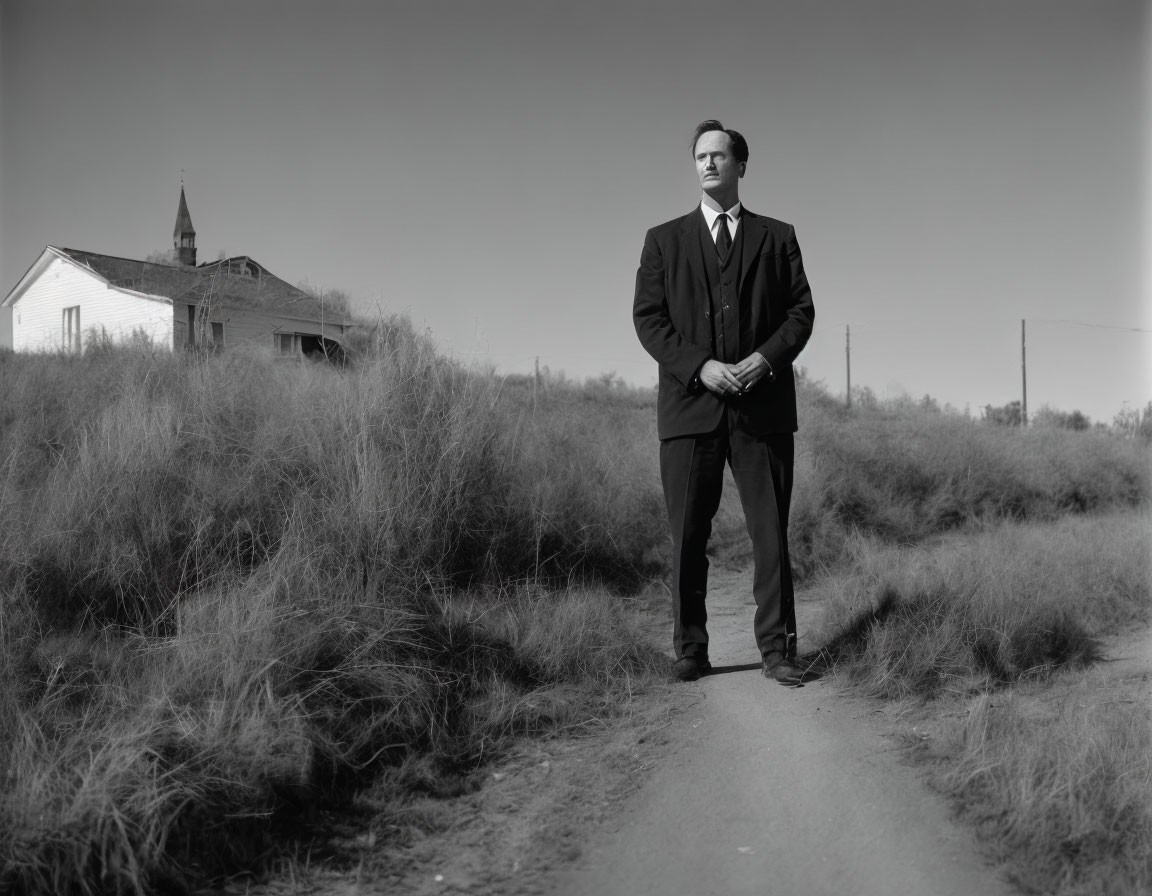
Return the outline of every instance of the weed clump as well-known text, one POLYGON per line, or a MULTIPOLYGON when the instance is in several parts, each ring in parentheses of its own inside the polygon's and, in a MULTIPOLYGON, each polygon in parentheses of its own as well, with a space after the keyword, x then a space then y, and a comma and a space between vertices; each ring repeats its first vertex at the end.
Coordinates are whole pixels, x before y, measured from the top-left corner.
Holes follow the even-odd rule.
POLYGON ((1073 517, 1045 526, 1000 525, 983 533, 919 548, 898 548, 870 539, 856 539, 853 566, 821 582, 830 596, 825 608, 825 653, 860 689, 879 697, 930 699, 946 693, 972 693, 999 687, 1060 668, 1082 665, 1098 658, 1099 638, 1126 625, 1147 624, 1150 606, 1146 518, 1139 511, 1105 517, 1073 517))

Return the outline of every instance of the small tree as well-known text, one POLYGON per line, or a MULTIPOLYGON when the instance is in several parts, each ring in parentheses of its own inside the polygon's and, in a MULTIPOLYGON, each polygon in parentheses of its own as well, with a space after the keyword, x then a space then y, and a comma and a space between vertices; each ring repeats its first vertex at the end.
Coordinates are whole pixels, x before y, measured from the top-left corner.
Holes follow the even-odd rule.
POLYGON ((1125 437, 1142 439, 1147 442, 1152 442, 1152 400, 1142 409, 1122 409, 1114 418, 1112 426, 1114 432, 1125 437))
POLYGON ((1001 407, 995 407, 991 405, 986 405, 983 410, 983 418, 986 422, 1006 426, 1020 426, 1022 422, 1022 409, 1020 401, 1013 401, 1001 407))
POLYGON ((851 403, 855 408, 870 410, 878 410, 880 406, 880 402, 874 391, 869 386, 856 386, 852 388, 852 399, 851 403))
POLYGON ((1034 414, 1033 423, 1038 426, 1045 426, 1080 431, 1085 431, 1091 428, 1092 424, 1090 419, 1084 414, 1078 410, 1074 410, 1070 413, 1057 410, 1045 406, 1034 414))

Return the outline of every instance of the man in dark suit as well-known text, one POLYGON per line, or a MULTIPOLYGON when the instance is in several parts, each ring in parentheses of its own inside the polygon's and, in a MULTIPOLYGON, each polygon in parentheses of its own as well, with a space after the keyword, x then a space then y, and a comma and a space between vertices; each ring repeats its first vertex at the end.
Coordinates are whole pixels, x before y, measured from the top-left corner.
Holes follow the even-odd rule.
POLYGON ((749 146, 740 134, 711 119, 697 126, 691 146, 703 195, 700 205, 687 215, 648 230, 637 275, 633 313, 638 339, 659 364, 658 417, 661 474, 673 540, 672 586, 676 677, 689 682, 710 671, 705 605, 708 564, 705 550, 721 494, 724 463, 732 467, 754 552, 755 637, 761 652, 764 675, 786 685, 799 685, 802 675, 795 665, 796 626, 787 534, 797 416, 792 364, 811 334, 815 311, 793 226, 749 211, 739 202, 738 185, 746 170, 749 146))

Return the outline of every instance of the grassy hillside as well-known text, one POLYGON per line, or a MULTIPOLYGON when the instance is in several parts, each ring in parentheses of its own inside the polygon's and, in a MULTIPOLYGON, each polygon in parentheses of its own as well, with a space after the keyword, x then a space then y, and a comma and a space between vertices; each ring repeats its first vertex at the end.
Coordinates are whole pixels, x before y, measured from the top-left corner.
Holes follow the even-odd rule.
POLYGON ((0 888, 55 894, 78 886, 109 893, 202 878, 265 855, 277 822, 394 768, 395 787, 454 788, 513 735, 565 725, 652 672, 655 663, 620 595, 654 571, 650 554, 662 531, 655 493, 634 470, 629 452, 576 450, 577 437, 607 438, 611 419, 573 417, 544 426, 493 377, 468 373, 444 362, 400 320, 383 328, 372 356, 346 371, 235 353, 200 361, 137 350, 102 350, 75 357, 0 356, 0 719, 0 877, 0 888))
MULTIPOLYGON (((268 857, 278 829, 384 775, 393 787, 452 791, 517 735, 545 732, 610 708, 664 664, 637 632, 629 594, 664 570, 667 548, 651 395, 606 379, 588 384, 502 378, 447 363, 402 320, 383 321, 359 361, 342 370, 238 352, 205 359, 98 346, 81 357, 0 355, 0 719, 0 887, 31 893, 167 890, 268 857)), ((804 383, 792 533, 797 572, 807 582, 862 575, 862 543, 895 550, 953 531, 977 532, 1005 521, 1047 521, 1144 504, 1150 492, 1146 446, 1098 433, 1008 430, 930 411, 893 407, 844 412, 815 385, 804 383)), ((732 491, 717 524, 717 551, 739 556, 746 538, 732 491)), ((995 675, 1028 667, 1011 634, 972 655, 996 657, 995 675)), ((866 637, 838 641, 845 667, 869 649, 866 637)), ((876 614, 878 592, 869 585, 854 598, 859 612, 876 614)), ((919 595, 914 585, 893 581, 888 591, 919 595)))

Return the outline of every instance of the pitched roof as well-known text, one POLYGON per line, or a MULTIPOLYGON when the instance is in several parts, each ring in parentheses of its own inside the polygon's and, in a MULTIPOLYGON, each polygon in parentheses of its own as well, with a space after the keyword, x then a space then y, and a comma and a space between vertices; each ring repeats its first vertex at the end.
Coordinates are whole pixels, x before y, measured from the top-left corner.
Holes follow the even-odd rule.
POLYGON ((195 230, 192 224, 189 211, 187 206, 183 185, 181 190, 177 217, 174 230, 174 240, 178 245, 182 234, 187 233, 195 234, 195 230))
POLYGON ((269 273, 258 263, 252 262, 258 272, 255 276, 232 273, 237 267, 224 262, 234 262, 239 259, 211 262, 196 268, 130 259, 59 247, 53 248, 107 280, 111 285, 151 295, 162 296, 177 302, 198 303, 208 296, 220 306, 264 311, 291 318, 340 324, 349 322, 348 316, 323 307, 317 298, 269 273))

